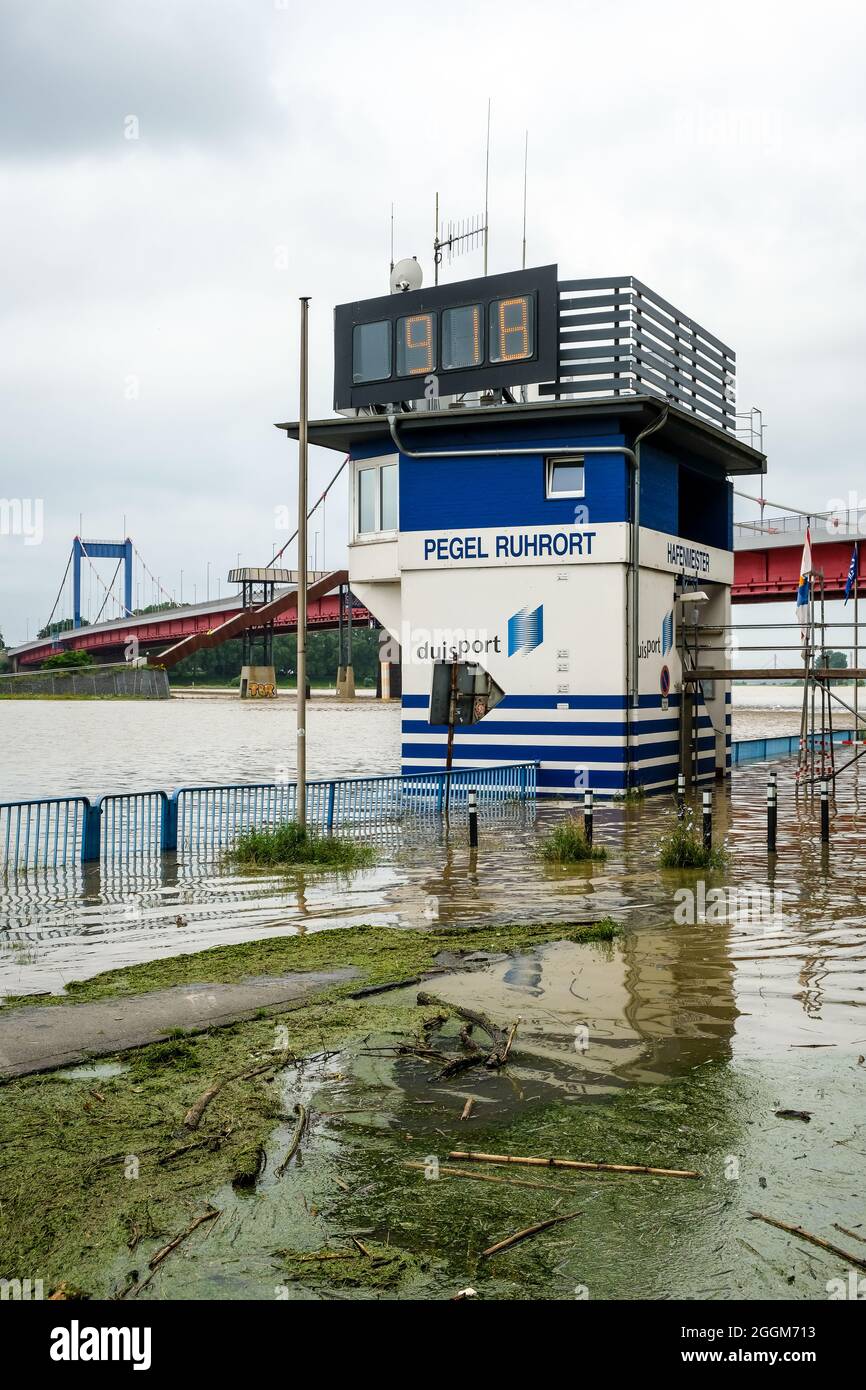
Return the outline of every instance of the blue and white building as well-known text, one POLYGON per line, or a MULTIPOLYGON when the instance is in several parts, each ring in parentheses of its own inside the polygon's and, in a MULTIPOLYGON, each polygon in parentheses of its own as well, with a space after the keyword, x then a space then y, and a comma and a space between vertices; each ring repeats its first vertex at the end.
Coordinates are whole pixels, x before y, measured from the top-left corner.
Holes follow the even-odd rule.
POLYGON ((693 676, 695 666, 723 670, 733 574, 732 475, 763 472, 766 460, 735 437, 734 356, 730 348, 631 277, 562 283, 554 266, 343 306, 337 312, 337 418, 310 425, 310 441, 351 455, 350 585, 399 646, 402 668, 402 761, 405 771, 444 766, 447 730, 428 723, 433 661, 456 654, 487 669, 506 696, 481 722, 455 731, 454 766, 538 760, 540 793, 616 795, 638 785, 650 793, 672 787, 681 768, 696 781, 723 775, 730 762, 730 693, 726 680, 693 676))

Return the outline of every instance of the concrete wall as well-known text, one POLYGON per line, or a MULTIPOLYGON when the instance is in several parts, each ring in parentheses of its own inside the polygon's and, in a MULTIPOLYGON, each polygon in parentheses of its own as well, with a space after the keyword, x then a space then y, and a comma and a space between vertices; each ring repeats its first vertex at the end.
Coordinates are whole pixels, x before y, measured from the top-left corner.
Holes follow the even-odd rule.
POLYGON ((170 696, 168 677, 165 670, 122 664, 48 670, 0 676, 0 695, 39 695, 66 696, 131 697, 145 699, 164 699, 170 696))

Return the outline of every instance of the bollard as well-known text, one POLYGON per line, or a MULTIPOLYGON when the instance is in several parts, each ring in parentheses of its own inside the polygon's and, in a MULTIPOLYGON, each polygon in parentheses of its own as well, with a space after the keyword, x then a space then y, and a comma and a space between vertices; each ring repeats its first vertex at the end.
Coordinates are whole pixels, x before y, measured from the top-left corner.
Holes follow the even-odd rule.
POLYGON ((677 776, 676 795, 677 817, 679 820, 683 820, 685 816, 685 797, 686 781, 684 772, 680 772, 677 776))
POLYGON ((703 816, 703 844, 706 849, 712 848, 712 792, 707 790, 703 792, 702 802, 703 816))
POLYGON ((767 784, 767 844, 768 852, 776 853, 777 805, 777 795, 776 774, 771 772, 768 777, 767 784))
POLYGON ((587 788, 584 793, 584 831, 587 844, 591 846, 593 842, 593 791, 587 788))
POLYGON ((469 844, 471 848, 476 848, 478 844, 477 789, 473 787, 468 789, 469 833, 469 844))
POLYGON ((827 779, 822 779, 820 783, 820 807, 821 841, 824 844, 829 844, 830 836, 829 805, 829 785, 827 779))

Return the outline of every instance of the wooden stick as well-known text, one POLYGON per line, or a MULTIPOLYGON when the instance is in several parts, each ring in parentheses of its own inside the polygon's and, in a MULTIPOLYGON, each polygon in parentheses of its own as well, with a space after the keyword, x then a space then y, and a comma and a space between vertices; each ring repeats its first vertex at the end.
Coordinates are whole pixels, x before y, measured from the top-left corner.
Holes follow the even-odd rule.
POLYGON ((133 1286, 129 1284, 120 1295, 122 1299, 130 1293, 135 1296, 150 1284, 160 1264, 196 1229, 201 1225, 218 1217, 221 1213, 220 1209, 208 1207, 204 1213, 195 1219, 178 1235, 166 1245, 156 1252, 149 1262, 150 1275, 140 1283, 133 1286))
POLYGON ((750 1219, 757 1219, 821 1248, 861 1268, 866 1269, 866 1257, 855 1255, 818 1236, 810 1233, 798 1226, 787 1223, 758 1212, 750 1211, 748 1214, 750 1219))
POLYGON ((219 1209, 211 1207, 189 1224, 187 1228, 156 1253, 149 1261, 149 1268, 153 1270, 181 1243, 200 1225, 217 1217, 221 1214, 219 1209))
POLYGON ((288 1150, 282 1162, 274 1172, 278 1178, 282 1176, 290 1161, 299 1146, 303 1132, 307 1122, 307 1112, 304 1106, 298 1102, 293 1108, 294 1114, 298 1116, 298 1121, 288 1150))
POLYGON ((502 1057, 502 1064, 504 1065, 508 1058, 514 1039, 519 1024, 522 1020, 519 1016, 511 1028, 502 1057))
POLYGON ((467 1151, 453 1151, 448 1154, 449 1159, 458 1160, 546 1167, 555 1167, 586 1171, 597 1171, 695 1179, 703 1176, 700 1172, 692 1170, 681 1170, 658 1168, 642 1165, 627 1165, 554 1158, 531 1157, 500 1155, 467 1151))
POLYGON ((475 1102, 473 1097, 469 1097, 466 1101, 460 1118, 462 1122, 469 1119, 475 1102))
POLYGON ((866 1243, 866 1237, 848 1229, 838 1223, 834 1222, 834 1228, 846 1235, 862 1243, 866 1243))
POLYGON ((229 1076, 224 1078, 206 1090, 186 1113, 183 1119, 183 1124, 186 1129, 193 1130, 197 1129, 207 1108, 215 1097, 226 1085, 235 1080, 247 1080, 268 1071, 277 1069, 287 1064, 284 1057, 278 1061, 274 1061, 247 1071, 229 1076))
POLYGON ((559 1215, 523 1229, 490 1247, 481 1253, 481 1258, 487 1258, 539 1233, 555 1225, 572 1219, 582 1214, 581 1210, 559 1215))
MULTIPOLYGON (((575 1189, 573 1185, 569 1186, 538 1181, 530 1179, 511 1179, 478 1172, 473 1172, 457 1168, 441 1165, 439 1169, 440 1174, 500 1184, 550 1190, 553 1191, 574 1193, 575 1189)), ((426 1169, 427 1165, 420 1162, 405 1161, 404 1166, 415 1169, 426 1169)))

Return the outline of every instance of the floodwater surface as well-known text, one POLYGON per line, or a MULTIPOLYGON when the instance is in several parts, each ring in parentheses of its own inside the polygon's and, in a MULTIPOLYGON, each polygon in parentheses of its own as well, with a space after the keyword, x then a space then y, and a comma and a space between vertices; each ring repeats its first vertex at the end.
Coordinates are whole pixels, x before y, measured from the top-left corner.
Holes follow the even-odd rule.
MULTIPOLYGON (((379 842, 375 866, 349 874, 242 875, 215 862, 167 860, 130 871, 94 868, 17 874, 0 886, 0 987, 6 994, 51 991, 114 966, 272 935, 331 931, 339 964, 339 928, 360 923, 417 928, 524 922, 572 923, 613 916, 623 932, 608 944, 555 943, 510 955, 458 961, 427 987, 450 1007, 481 1010, 504 1029, 517 1024, 509 1067, 500 1073, 479 1067, 444 1082, 394 1023, 416 999, 414 987, 371 1002, 372 1030, 317 1061, 289 1065, 276 1082, 281 1103, 255 1190, 198 1193, 222 1214, 163 1265, 140 1297, 447 1298, 469 1283, 487 1298, 826 1298, 847 1262, 749 1216, 756 1211, 804 1228, 861 1256, 866 1238, 866 819, 866 783, 859 763, 838 777, 829 846, 820 843, 817 799, 796 786, 794 763, 780 760, 778 854, 768 857, 765 834, 766 765, 746 765, 714 790, 714 839, 729 852, 726 867, 711 872, 660 870, 657 844, 676 822, 670 797, 596 806, 595 837, 607 859, 566 868, 548 866, 538 852, 544 834, 568 809, 560 803, 495 808, 483 814, 478 852, 469 849, 465 822, 407 822, 379 842), (463 1149, 697 1170, 700 1180, 485 1167, 487 1182, 447 1155, 463 1149), (521 1227, 574 1208, 582 1215, 522 1245, 487 1258, 483 1250, 521 1227), (298 1102, 311 1114, 301 1149, 283 1173, 276 1171, 291 1139, 298 1102), (526 1177, 546 1182, 547 1189, 511 1184, 526 1177)), ((261 778, 263 752, 280 717, 291 727, 285 706, 238 707, 214 700, 217 737, 206 778, 187 761, 174 778, 158 720, 174 718, 174 706, 152 706, 153 756, 144 745, 105 752, 86 765, 81 748, 101 748, 88 704, 62 714, 86 742, 59 750, 59 769, 31 745, 29 771, 13 749, 10 775, 20 794, 28 777, 47 793, 75 774, 83 791, 105 790, 112 777, 136 786, 261 778), (218 749, 238 726, 252 732, 237 765, 218 749)), ((399 710, 368 706, 317 710, 320 728, 341 734, 320 771, 384 771, 395 764, 399 710)), ((430 1047, 459 1056, 459 1017, 431 1024, 430 1047)), ((121 1248, 106 1259, 103 1293, 129 1278, 130 1254, 121 1248)), ((56 705, 30 706, 50 730, 56 705)))

